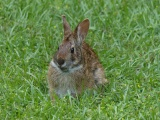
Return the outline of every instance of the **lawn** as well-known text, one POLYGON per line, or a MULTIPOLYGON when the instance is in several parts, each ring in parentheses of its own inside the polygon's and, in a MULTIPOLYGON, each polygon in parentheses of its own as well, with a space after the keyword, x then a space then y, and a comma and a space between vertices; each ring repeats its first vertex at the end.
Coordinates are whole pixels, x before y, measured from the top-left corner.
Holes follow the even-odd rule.
POLYGON ((96 120, 104 120, 108 119, 115 120, 120 119, 124 120, 151 119, 156 120, 160 119, 160 0, 92 0, 94 1, 87 0, 83 1, 79 0, 63 0, 65 1, 57 0, 0 0, 0 86, 0 120, 21 119, 45 119, 79 119, 83 120, 87 119, 96 120), (90 28, 86 40, 99 56, 99 58, 105 69, 105 73, 110 82, 103 91, 99 89, 92 94, 88 91, 84 92, 79 98, 75 99, 70 96, 60 99, 57 98, 56 103, 52 106, 48 92, 47 77, 47 72, 49 63, 52 57, 63 37, 63 29, 61 15, 65 15, 73 30, 79 22, 86 18, 90 19, 90 28))

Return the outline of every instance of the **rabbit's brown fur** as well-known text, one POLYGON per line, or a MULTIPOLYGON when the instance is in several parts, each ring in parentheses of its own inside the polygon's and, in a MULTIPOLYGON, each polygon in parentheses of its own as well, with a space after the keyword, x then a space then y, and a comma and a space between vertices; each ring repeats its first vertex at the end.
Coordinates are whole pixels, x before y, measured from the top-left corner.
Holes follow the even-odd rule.
POLYGON ((69 93, 74 96, 74 95, 79 94, 84 90, 88 88, 93 88, 97 86, 97 85, 101 85, 106 83, 108 82, 106 78, 105 77, 104 70, 98 59, 97 55, 95 53, 92 49, 84 40, 89 28, 89 20, 87 19, 80 23, 76 28, 74 32, 71 32, 70 27, 64 16, 63 15, 64 37, 62 44, 59 47, 59 49, 55 54, 53 59, 50 64, 48 72, 48 80, 50 95, 51 98, 54 102, 54 93, 58 94, 58 96, 62 97, 69 93))

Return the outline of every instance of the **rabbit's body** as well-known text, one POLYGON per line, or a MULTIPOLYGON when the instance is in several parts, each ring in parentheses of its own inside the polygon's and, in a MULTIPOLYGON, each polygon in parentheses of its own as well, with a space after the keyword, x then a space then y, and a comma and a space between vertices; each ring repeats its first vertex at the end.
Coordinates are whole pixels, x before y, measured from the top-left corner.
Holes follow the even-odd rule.
POLYGON ((87 33, 89 26, 89 22, 88 20, 84 20, 83 22, 79 24, 74 32, 71 32, 70 28, 64 16, 63 15, 64 33, 64 39, 53 59, 50 63, 48 74, 48 80, 51 99, 54 100, 53 95, 54 91, 58 96, 62 97, 69 93, 74 96, 81 93, 81 92, 87 88, 93 88, 97 86, 98 85, 103 84, 107 82, 107 78, 106 80, 103 68, 99 61, 97 56, 95 53, 84 40, 85 37, 87 33))

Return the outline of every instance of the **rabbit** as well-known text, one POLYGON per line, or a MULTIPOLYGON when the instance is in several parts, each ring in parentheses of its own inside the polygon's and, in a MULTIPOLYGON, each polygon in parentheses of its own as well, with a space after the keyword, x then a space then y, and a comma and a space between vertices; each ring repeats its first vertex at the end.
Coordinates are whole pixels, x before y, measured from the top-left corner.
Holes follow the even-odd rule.
POLYGON ((50 63, 48 71, 48 81, 50 97, 53 102, 55 99, 55 95, 58 95, 60 98, 65 96, 68 94, 72 95, 73 97, 78 95, 82 93, 82 91, 87 90, 85 89, 95 88, 100 85, 105 85, 103 84, 108 83, 108 81, 105 77, 104 69, 103 68, 96 54, 90 46, 85 42, 85 38, 89 29, 89 20, 87 19, 84 20, 80 23, 78 25, 75 29, 73 33, 67 21, 65 16, 62 16, 63 25, 64 31, 64 35, 62 43, 59 45, 58 49, 50 63))

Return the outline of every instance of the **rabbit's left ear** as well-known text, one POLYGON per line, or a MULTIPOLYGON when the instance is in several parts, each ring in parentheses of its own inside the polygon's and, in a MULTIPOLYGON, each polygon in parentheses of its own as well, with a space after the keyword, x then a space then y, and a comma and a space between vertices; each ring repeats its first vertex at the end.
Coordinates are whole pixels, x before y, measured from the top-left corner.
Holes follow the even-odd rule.
POLYGON ((64 30, 64 38, 66 38, 71 34, 71 30, 69 25, 67 21, 65 16, 63 15, 62 17, 64 30))
POLYGON ((79 43, 81 44, 82 42, 85 38, 87 34, 89 27, 89 21, 90 20, 86 19, 80 23, 79 24, 76 28, 74 32, 76 34, 78 42, 79 43))

